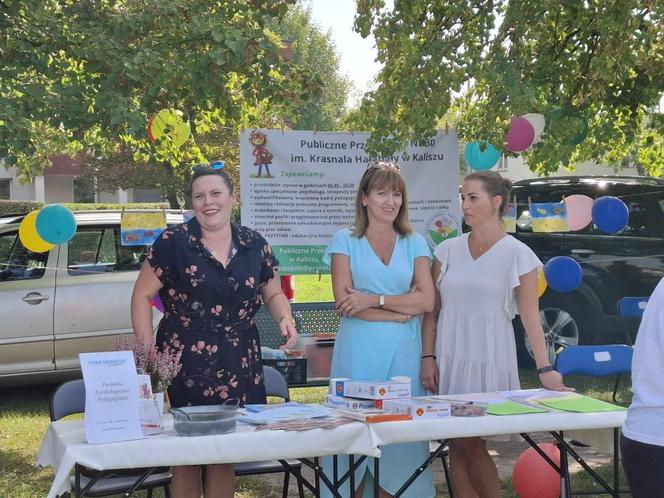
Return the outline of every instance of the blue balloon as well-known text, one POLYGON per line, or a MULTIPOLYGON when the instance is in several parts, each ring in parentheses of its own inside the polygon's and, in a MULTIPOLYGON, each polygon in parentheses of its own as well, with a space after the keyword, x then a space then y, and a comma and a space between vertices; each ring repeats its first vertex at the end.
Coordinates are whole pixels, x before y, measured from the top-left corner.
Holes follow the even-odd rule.
POLYGON ((60 204, 51 204, 41 209, 37 215, 35 225, 38 235, 44 240, 52 244, 60 244, 66 242, 72 238, 76 231, 76 221, 72 212, 67 208, 60 204))
POLYGON ((487 170, 495 166, 500 158, 500 152, 491 144, 487 142, 476 142, 467 142, 464 152, 464 156, 467 164, 474 170, 487 170))
POLYGON ((558 256, 549 260, 544 267, 544 273, 548 286, 559 292, 571 292, 577 289, 581 284, 583 275, 581 267, 575 260, 567 256, 558 256))
POLYGON ((619 232, 627 225, 629 218, 629 210, 623 201, 617 197, 609 196, 604 196, 595 200, 592 209, 592 219, 597 228, 608 234, 613 234, 619 232))

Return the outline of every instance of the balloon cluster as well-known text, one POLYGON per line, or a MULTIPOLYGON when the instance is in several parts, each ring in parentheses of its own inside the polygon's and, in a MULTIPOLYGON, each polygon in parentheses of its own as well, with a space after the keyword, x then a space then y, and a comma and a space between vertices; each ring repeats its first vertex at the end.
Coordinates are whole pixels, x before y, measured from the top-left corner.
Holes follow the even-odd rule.
MULTIPOLYGON (((510 127, 505 139, 504 147, 506 151, 515 152, 521 152, 526 150, 539 140, 544 130, 546 123, 545 117, 541 114, 535 113, 530 113, 522 116, 514 117, 510 120, 510 127)), ((491 144, 485 141, 475 141, 467 144, 465 148, 464 155, 467 164, 473 169, 477 171, 490 169, 497 164, 500 158, 500 152, 491 144)))
MULTIPOLYGON (((573 195, 565 198, 569 230, 580 230, 585 228, 592 222, 600 230, 608 234, 614 234, 625 228, 629 219, 629 210, 621 199, 611 196, 603 196, 594 201, 589 197, 582 195, 573 195)), ((558 256, 549 260, 544 267, 544 278, 547 285, 559 292, 572 292, 580 286, 583 276, 582 268, 577 261, 567 256, 558 256)))
POLYGON ((629 221, 629 210, 623 200, 613 196, 604 196, 594 200, 586 195, 572 195, 564 199, 567 212, 567 218, 569 230, 574 231, 585 229, 592 222, 601 231, 608 234, 614 234, 624 229, 629 221))
POLYGON ((19 226, 19 238, 24 247, 31 251, 40 253, 48 251, 58 244, 64 243, 70 240, 74 235, 76 231, 76 221, 72 212, 67 208, 60 204, 51 204, 37 211, 33 211, 24 217, 19 226))
POLYGON ((164 109, 148 120, 147 127, 147 132, 149 140, 154 143, 162 139, 167 139, 176 147, 182 146, 189 138, 191 133, 191 129, 189 121, 185 119, 182 111, 173 109, 164 109))
MULTIPOLYGON (((587 120, 577 111, 572 108, 565 107, 556 109, 549 113, 547 117, 539 113, 529 113, 511 118, 508 132, 504 139, 504 149, 509 152, 518 153, 525 151, 541 140, 542 135, 546 127, 550 136, 559 143, 567 145, 578 145, 587 137, 589 128, 587 120)), ((491 169, 496 164, 500 158, 500 152, 491 144, 485 141, 475 141, 467 144, 464 153, 467 164, 476 171, 491 169)))

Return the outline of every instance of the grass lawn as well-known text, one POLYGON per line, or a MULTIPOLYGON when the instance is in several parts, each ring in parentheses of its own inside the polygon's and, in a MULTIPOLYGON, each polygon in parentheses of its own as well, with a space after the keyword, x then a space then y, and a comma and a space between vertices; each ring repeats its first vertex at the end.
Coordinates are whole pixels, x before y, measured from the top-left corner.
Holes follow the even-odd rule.
MULTIPOLYGON (((53 473, 51 468, 37 469, 34 464, 41 440, 49 424, 48 401, 55 386, 37 386, 21 388, 0 389, 0 497, 25 498, 45 496, 52 482, 53 473)), ((317 276, 296 277, 296 301, 332 301, 330 275, 317 276)), ((270 485, 264 479, 246 478, 238 481, 237 498, 269 498, 281 496, 280 485, 270 485)), ((597 379, 570 377, 566 382, 580 391, 610 402, 613 379, 597 379)), ((321 402, 325 393, 325 388, 295 388, 290 390, 293 400, 304 402, 321 402)), ((537 376, 530 370, 523 370, 521 374, 522 386, 526 388, 538 386, 537 376)), ((585 475, 573 478, 573 490, 596 489, 585 475)), ((505 478, 502 483, 504 497, 515 497, 510 480, 505 478)), ((619 399, 629 401, 630 393, 626 386, 622 388, 619 399)), ((606 466, 599 471, 610 480, 611 466, 606 466)), ((439 496, 443 496, 443 486, 438 483, 439 496)), ((158 491, 154 496, 162 497, 158 491)))
POLYGON ((299 275, 295 276, 295 302, 317 302, 334 301, 332 290, 331 275, 327 274, 325 275, 299 275))

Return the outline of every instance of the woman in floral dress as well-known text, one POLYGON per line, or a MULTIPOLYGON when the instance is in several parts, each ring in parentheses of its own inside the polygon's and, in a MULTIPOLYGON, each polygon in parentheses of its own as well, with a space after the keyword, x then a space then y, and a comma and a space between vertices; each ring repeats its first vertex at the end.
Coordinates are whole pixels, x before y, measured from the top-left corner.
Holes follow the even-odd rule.
MULTIPOLYGON (((164 231, 151 249, 137 279, 132 296, 131 310, 133 327, 138 342, 152 342, 152 323, 151 300, 158 293, 164 304, 164 315, 158 327, 156 343, 159 349, 169 351, 182 350, 182 368, 167 391, 172 407, 219 404, 231 398, 238 398, 241 404, 265 402, 259 335, 253 318, 263 302, 288 341, 284 347, 290 347, 296 340, 296 332, 288 301, 281 290, 277 273, 278 263, 265 239, 250 228, 230 224, 231 211, 236 199, 230 179, 223 171, 200 165, 194 171, 191 182, 192 204, 195 215, 190 221, 164 231)), ((232 465, 207 465, 204 497, 232 497, 234 493, 234 473, 232 465)), ((201 477, 198 465, 173 468, 172 494, 178 497, 199 497, 201 493, 201 477)))

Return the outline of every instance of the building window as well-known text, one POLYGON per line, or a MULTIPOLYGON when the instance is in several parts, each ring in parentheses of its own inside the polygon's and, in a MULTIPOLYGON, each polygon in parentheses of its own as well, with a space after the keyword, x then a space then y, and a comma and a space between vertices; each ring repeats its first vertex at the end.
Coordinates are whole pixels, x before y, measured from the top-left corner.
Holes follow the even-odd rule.
POLYGON ((11 198, 11 179, 0 179, 0 199, 5 200, 10 200, 11 198))
POLYGON ((95 202, 94 195, 94 189, 93 182, 90 180, 76 177, 73 181, 74 202, 81 203, 91 203, 95 202))

